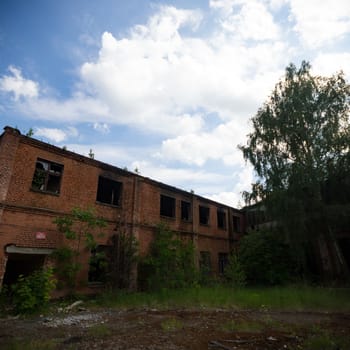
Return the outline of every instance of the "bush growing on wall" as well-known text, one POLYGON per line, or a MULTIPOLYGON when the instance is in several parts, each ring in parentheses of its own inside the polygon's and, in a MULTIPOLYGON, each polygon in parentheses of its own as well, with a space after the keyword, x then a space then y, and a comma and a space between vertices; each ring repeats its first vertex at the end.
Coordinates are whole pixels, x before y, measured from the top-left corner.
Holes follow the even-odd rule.
POLYGON ((55 287, 56 281, 53 277, 53 272, 51 268, 38 270, 27 276, 20 275, 16 283, 10 287, 13 293, 12 298, 13 303, 17 313, 26 314, 41 310, 47 306, 50 298, 50 294, 55 287))
POLYGON ((96 248, 96 242, 94 238, 96 231, 106 226, 106 222, 96 216, 92 209, 84 210, 80 208, 74 208, 70 215, 66 215, 61 217, 57 217, 54 221, 58 228, 59 232, 63 233, 66 239, 71 241, 70 245, 66 245, 55 250, 53 256, 56 260, 57 265, 55 271, 60 280, 60 283, 67 286, 73 290, 76 286, 77 280, 77 274, 81 268, 79 261, 79 257, 81 249, 81 244, 84 243, 86 249, 90 250, 96 248))
POLYGON ((296 268, 296 264, 291 252, 290 247, 283 241, 283 237, 276 231, 256 231, 245 236, 241 239, 238 254, 239 261, 245 273, 248 284, 276 285, 286 283, 292 279, 296 268))
POLYGON ((132 279, 133 269, 137 261, 138 243, 135 237, 131 234, 127 232, 127 225, 123 222, 119 222, 117 226, 117 233, 111 236, 109 240, 109 249, 106 255, 108 284, 113 288, 122 289, 130 288, 132 279))
POLYGON ((225 268, 224 273, 224 277, 229 286, 237 288, 246 286, 246 274, 242 265, 236 252, 232 252, 229 257, 228 262, 228 263, 225 268))
POLYGON ((160 224, 157 228, 155 237, 151 245, 149 254, 139 263, 139 285, 145 289, 157 289, 167 288, 171 289, 187 287, 195 283, 198 275, 194 264, 194 247, 192 242, 185 242, 178 238, 167 226, 160 224))

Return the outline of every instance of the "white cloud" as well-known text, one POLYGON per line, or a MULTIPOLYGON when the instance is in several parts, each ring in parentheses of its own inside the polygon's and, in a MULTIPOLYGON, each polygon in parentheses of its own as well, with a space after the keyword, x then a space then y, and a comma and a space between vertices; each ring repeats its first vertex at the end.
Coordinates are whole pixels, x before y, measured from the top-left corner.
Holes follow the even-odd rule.
POLYGON ((321 53, 313 60, 312 65, 313 70, 316 74, 325 76, 329 76, 341 70, 344 72, 348 80, 350 80, 350 52, 344 52, 342 53, 321 53))
POLYGON ((8 69, 12 75, 4 75, 0 80, 0 90, 9 93, 13 93, 15 101, 19 101, 20 97, 27 98, 36 98, 39 93, 39 87, 38 83, 28 79, 23 78, 21 70, 13 66, 9 66, 8 69))
POLYGON ((239 35, 242 39, 265 40, 273 40, 278 39, 280 30, 268 8, 261 1, 251 0, 242 2, 237 15, 234 10, 229 16, 225 17, 222 21, 222 27, 228 32, 234 35, 239 35))
POLYGON ((80 93, 68 99, 61 100, 51 97, 45 97, 34 99, 29 99, 18 104, 18 109, 24 114, 36 119, 65 122, 94 122, 99 119, 108 120, 110 116, 109 108, 97 99, 80 93))
POLYGON ((237 145, 243 142, 247 133, 248 133, 247 124, 240 124, 236 121, 232 121, 225 124, 222 124, 217 127, 211 132, 181 135, 175 138, 163 141, 161 151, 157 156, 163 159, 170 160, 174 160, 192 165, 203 166, 207 160, 221 160, 226 166, 233 166, 242 163, 242 155, 237 149, 237 145))
POLYGON ((110 131, 110 127, 105 123, 100 123, 96 122, 93 124, 93 128, 97 131, 103 134, 108 134, 110 131))
POLYGON ((242 206, 245 204, 242 196, 242 192, 250 189, 253 182, 253 172, 251 166, 242 166, 236 169, 231 181, 232 185, 230 191, 219 191, 213 194, 209 193, 206 195, 210 198, 218 202, 224 203, 231 206, 238 206, 239 204, 242 206))
POLYGON ((305 45, 313 48, 342 39, 347 34, 350 32, 350 6, 348 0, 307 0, 290 0, 291 13, 296 23, 294 29, 300 36, 305 45))
POLYGON ((67 138, 72 137, 77 137, 79 134, 78 130, 74 127, 71 126, 66 128, 66 130, 59 129, 55 128, 47 128, 41 127, 35 128, 34 133, 35 137, 43 137, 49 140, 59 143, 66 140, 67 138))

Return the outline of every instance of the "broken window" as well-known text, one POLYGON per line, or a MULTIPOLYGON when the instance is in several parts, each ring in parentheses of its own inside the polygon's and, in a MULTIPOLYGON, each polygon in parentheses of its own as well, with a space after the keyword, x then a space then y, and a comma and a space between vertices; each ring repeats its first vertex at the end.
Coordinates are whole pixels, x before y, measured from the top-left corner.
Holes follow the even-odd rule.
POLYGON ((234 216, 233 217, 233 226, 234 232, 240 233, 241 231, 240 217, 234 216))
POLYGON ((199 264, 200 270, 202 275, 208 275, 210 274, 212 269, 211 262, 211 255, 209 251, 201 251, 200 254, 200 259, 199 264))
POLYGON ((171 217, 175 217, 175 206, 176 202, 175 198, 164 195, 161 195, 160 198, 160 215, 162 216, 171 217))
POLYGON ((228 254, 226 253, 218 253, 218 257, 219 271, 220 274, 223 274, 228 263, 228 254))
POLYGON ((98 182, 97 201, 103 203, 119 206, 121 201, 122 185, 122 183, 120 182, 105 178, 100 176, 98 182))
POLYGON ((185 221, 190 221, 191 219, 191 203, 186 201, 181 200, 181 219, 185 221))
POLYGON ((205 225, 209 225, 209 215, 210 211, 208 207, 200 206, 199 207, 199 218, 200 224, 205 225))
POLYGON ((33 177, 32 184, 32 188, 40 191, 52 193, 59 194, 60 190, 60 186, 63 169, 63 165, 41 159, 37 159, 35 171, 33 177))
POLYGON ((111 247, 104 245, 98 245, 96 248, 91 250, 91 253, 89 263, 88 281, 91 283, 104 283, 106 282, 108 267, 108 263, 107 259, 108 251, 111 247))
POLYGON ((220 209, 218 209, 217 212, 217 222, 218 228, 225 229, 226 229, 226 212, 224 210, 220 209))

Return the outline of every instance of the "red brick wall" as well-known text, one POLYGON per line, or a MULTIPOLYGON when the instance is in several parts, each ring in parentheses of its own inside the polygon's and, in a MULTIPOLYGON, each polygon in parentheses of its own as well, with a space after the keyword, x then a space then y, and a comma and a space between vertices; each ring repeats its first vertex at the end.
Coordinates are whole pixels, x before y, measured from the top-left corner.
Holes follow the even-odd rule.
MULTIPOLYGON (((108 227, 104 229, 104 236, 97 239, 100 244, 106 243, 110 235, 114 233, 118 222, 126 222, 139 242, 141 255, 145 255, 153 238, 155 225, 163 221, 176 232, 185 234, 187 238, 193 240, 198 251, 211 251, 213 267, 218 265, 217 260, 218 253, 229 252, 234 236, 232 229, 232 209, 201 197, 139 176, 120 169, 20 135, 12 129, 6 131, 0 138, 0 269, 0 277, 6 259, 4 253, 5 246, 9 244, 24 247, 42 247, 53 248, 62 244, 62 236, 57 230, 52 221, 56 216, 69 213, 74 207, 93 208, 97 214, 108 221, 108 227), (31 186, 36 164, 38 158, 64 165, 59 195, 45 193, 33 190, 31 186), (122 204, 118 207, 96 202, 97 189, 99 176, 103 176, 123 183, 122 204), (176 214, 174 218, 160 217, 160 194, 176 198, 176 214), (181 220, 181 199, 192 203, 192 219, 188 222, 181 220), (199 225, 199 205, 210 207, 210 216, 209 225, 199 225), (217 228, 217 210, 220 206, 226 211, 226 229, 217 228), (40 240, 36 238, 36 232, 45 232, 47 238, 40 240)), ((81 272, 82 280, 87 277, 89 253, 85 252, 81 256, 84 268, 81 272)), ((235 215, 241 215, 243 224, 243 215, 235 212, 235 215)))

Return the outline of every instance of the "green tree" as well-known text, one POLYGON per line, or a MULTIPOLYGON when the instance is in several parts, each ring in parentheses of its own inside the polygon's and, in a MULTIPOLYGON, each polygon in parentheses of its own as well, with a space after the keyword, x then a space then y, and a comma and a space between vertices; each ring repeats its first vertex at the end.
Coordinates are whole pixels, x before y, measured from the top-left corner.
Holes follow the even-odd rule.
POLYGON ((237 259, 239 271, 243 271, 243 275, 246 279, 246 282, 252 285, 276 285, 288 282, 295 278, 296 264, 291 252, 290 246, 285 243, 281 235, 278 231, 264 230, 251 233, 243 237, 240 242, 237 259))
POLYGON ((183 288, 191 285, 196 282, 197 274, 194 262, 194 247, 192 242, 184 242, 173 233, 167 226, 160 224, 157 228, 155 237, 151 245, 149 254, 139 263, 139 283, 142 288, 157 290, 164 288, 174 289, 177 288, 183 288))
POLYGON ((109 238, 109 248, 106 257, 107 264, 106 269, 107 281, 112 288, 121 289, 130 288, 132 287, 133 269, 136 273, 136 267, 138 247, 137 239, 129 232, 127 223, 124 219, 117 222, 116 229, 116 233, 109 238))
POLYGON ((63 233, 66 239, 72 243, 66 244, 60 248, 56 249, 54 256, 57 262, 57 267, 55 271, 59 278, 60 282, 64 282, 68 286, 73 289, 75 288, 77 281, 77 274, 81 267, 79 262, 79 258, 81 251, 81 245, 84 244, 84 248, 90 250, 94 249, 97 245, 95 240, 94 235, 98 233, 97 231, 106 226, 106 222, 102 219, 97 217, 92 209, 84 210, 80 208, 74 208, 71 213, 71 214, 58 217, 54 220, 59 232, 63 233))
MULTIPOLYGON (((287 67, 285 76, 276 86, 272 94, 252 119, 253 132, 248 135, 247 145, 240 147, 246 160, 252 164, 257 176, 257 181, 252 187, 252 191, 244 193, 246 202, 263 200, 271 217, 284 227, 290 241, 295 248, 295 252, 303 252, 303 248, 309 243, 321 239, 334 243, 333 237, 336 220, 332 220, 332 212, 324 196, 325 184, 337 173, 349 173, 349 163, 343 160, 349 158, 350 130, 349 122, 350 112, 350 87, 345 80, 342 72, 329 77, 313 76, 310 71, 310 63, 303 62, 298 70, 292 63, 287 67)), ((338 210, 348 210, 344 204, 338 210)), ((299 254, 299 261, 303 261, 303 254, 299 254)))

